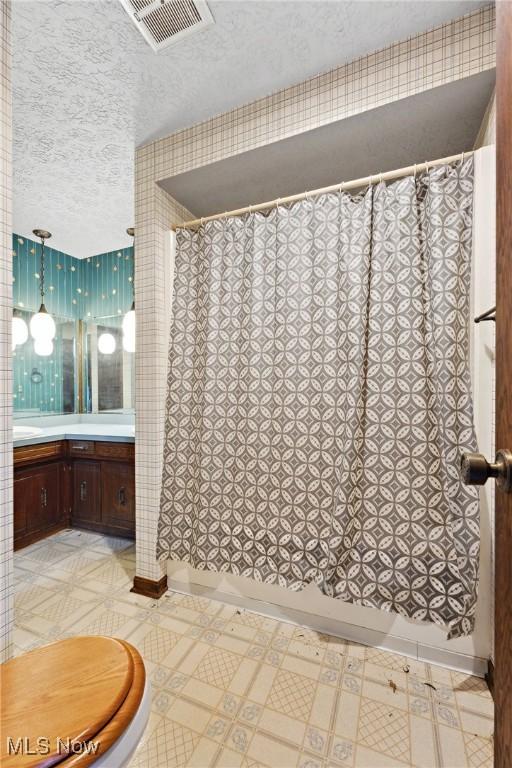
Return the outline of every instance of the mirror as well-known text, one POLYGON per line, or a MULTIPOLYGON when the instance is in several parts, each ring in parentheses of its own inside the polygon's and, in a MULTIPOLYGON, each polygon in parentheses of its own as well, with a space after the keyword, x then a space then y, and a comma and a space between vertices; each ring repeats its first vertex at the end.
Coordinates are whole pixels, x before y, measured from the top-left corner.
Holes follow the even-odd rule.
POLYGON ((33 415, 72 413, 77 410, 77 400, 78 396, 76 354, 77 322, 68 318, 53 316, 56 326, 56 333, 51 354, 43 356, 37 353, 33 340, 27 330, 33 312, 17 309, 13 329, 13 341, 19 340, 12 353, 13 369, 13 408, 16 418, 33 415))
POLYGON ((135 355, 131 352, 126 351, 123 347, 122 316, 114 315, 84 322, 84 367, 85 411, 90 412, 102 412, 131 413, 135 406, 135 355))

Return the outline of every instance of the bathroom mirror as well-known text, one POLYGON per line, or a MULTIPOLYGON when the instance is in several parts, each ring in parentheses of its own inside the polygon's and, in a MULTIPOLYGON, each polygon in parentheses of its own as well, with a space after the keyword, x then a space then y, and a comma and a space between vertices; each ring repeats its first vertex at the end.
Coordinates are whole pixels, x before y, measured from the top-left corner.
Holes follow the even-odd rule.
POLYGON ((27 330, 33 312, 17 308, 13 324, 13 343, 18 341, 12 352, 13 370, 13 409, 17 418, 31 417, 35 415, 72 413, 77 410, 78 389, 77 384, 77 356, 76 352, 77 322, 68 318, 52 315, 56 325, 56 334, 50 354, 44 356, 37 353, 33 340, 27 330))
POLYGON ((84 410, 88 412, 101 412, 132 413, 135 405, 135 355, 123 347, 122 315, 113 315, 84 322, 84 410))

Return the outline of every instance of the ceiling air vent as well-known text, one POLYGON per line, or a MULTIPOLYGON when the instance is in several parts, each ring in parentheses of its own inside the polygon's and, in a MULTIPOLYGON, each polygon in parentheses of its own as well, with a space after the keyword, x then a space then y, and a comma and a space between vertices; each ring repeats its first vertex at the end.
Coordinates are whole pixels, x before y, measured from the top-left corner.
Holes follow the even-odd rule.
POLYGON ((212 15, 205 0, 119 0, 122 4, 145 39, 153 49, 157 52, 178 41, 187 35, 200 30, 214 23, 212 15))

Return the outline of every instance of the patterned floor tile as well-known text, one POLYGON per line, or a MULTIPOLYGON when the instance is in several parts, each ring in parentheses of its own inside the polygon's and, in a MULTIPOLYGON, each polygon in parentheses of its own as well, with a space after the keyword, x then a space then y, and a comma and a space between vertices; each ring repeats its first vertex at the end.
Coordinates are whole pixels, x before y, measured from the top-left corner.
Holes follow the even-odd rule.
POLYGON ((410 761, 410 742, 408 718, 406 714, 383 703, 363 698, 361 704, 358 733, 358 743, 406 763, 410 761))
POLYGON ((311 680, 295 673, 285 670, 280 670, 274 680, 267 702, 267 706, 290 716, 306 721, 309 717, 311 710, 315 691, 315 687, 311 680))
POLYGON ((180 636, 166 629, 159 627, 152 627, 142 642, 141 647, 141 651, 144 657, 152 661, 157 663, 167 656, 170 651, 176 646, 180 639, 180 636))
POLYGON ((163 719, 145 745, 136 754, 130 765, 130 768, 181 768, 188 765, 191 757, 201 738, 197 733, 170 720, 163 719))
POLYGON ((328 768, 492 768, 492 700, 484 681, 476 678, 253 613, 201 596, 169 592, 158 602, 128 591, 136 564, 133 542, 69 529, 15 554, 16 582, 16 623, 14 645, 16 655, 60 638, 82 633, 120 636, 132 642, 142 652, 153 691, 150 721, 129 768, 328 768))
POLYGON ((217 648, 211 648, 207 653, 194 672, 194 676, 204 682, 222 689, 227 689, 241 663, 241 657, 233 653, 217 648))
POLYGON ((464 733, 464 739, 466 751, 468 759, 468 764, 473 768, 492 768, 493 762, 493 747, 491 738, 485 738, 472 734, 464 733))

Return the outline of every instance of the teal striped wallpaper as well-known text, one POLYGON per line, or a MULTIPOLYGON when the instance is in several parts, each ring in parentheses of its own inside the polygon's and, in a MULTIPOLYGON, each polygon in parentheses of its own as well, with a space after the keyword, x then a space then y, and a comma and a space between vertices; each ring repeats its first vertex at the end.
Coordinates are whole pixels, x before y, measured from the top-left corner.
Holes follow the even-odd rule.
MULTIPOLYGON (((82 311, 81 299, 82 281, 81 260, 53 249, 47 244, 45 248, 45 273, 46 307, 51 314, 71 319, 79 319, 82 311)), ((24 308, 36 313, 40 305, 39 280, 41 247, 39 243, 13 234, 13 304, 15 308, 24 308)))
MULTIPOLYGON (((45 305, 58 324, 53 354, 43 358, 35 354, 31 339, 13 351, 13 393, 15 410, 62 413, 73 409, 74 390, 69 384, 70 374, 67 367, 70 363, 73 333, 72 323, 79 320, 90 321, 113 316, 119 317, 119 324, 125 312, 129 310, 133 299, 133 247, 105 253, 81 260, 51 248, 47 242, 45 249, 45 305), (33 377, 34 371, 42 376, 33 377)), ((27 322, 40 305, 39 282, 40 260, 40 243, 13 234, 13 306, 21 312, 27 322)))
POLYGON ((82 260, 82 279, 84 294, 84 303, 83 320, 106 317, 114 315, 123 315, 130 309, 133 299, 133 247, 105 253, 82 260))

